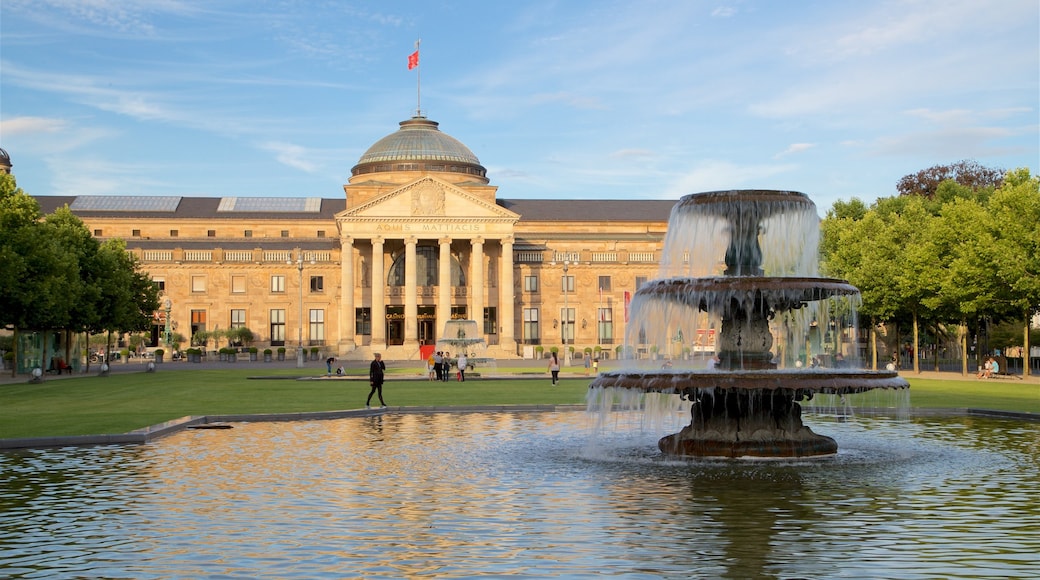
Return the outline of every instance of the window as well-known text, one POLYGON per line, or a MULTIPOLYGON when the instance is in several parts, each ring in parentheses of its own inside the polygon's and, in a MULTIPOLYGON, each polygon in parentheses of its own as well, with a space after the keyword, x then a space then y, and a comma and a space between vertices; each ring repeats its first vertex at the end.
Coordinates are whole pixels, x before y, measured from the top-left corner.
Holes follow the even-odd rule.
POLYGON ((635 289, 638 290, 647 284, 647 276, 637 276, 635 279, 635 289))
POLYGON ((164 292, 166 288, 165 285, 165 280, 162 278, 153 278, 152 280, 156 287, 160 292, 164 292))
POLYGON ((371 309, 366 307, 364 308, 356 308, 355 313, 355 334, 360 335, 371 335, 371 309))
POLYGON ((310 292, 323 292, 323 276, 310 276, 310 292))
POLYGON ((570 307, 566 308, 561 308, 561 337, 567 344, 573 344, 575 335, 574 328, 575 309, 570 307))
POLYGON ((253 234, 252 230, 244 230, 243 235, 246 238, 251 238, 253 234))
POLYGON ((538 293, 538 276, 533 275, 529 276, 524 276, 524 291, 531 293, 538 293))
POLYGON ((195 337, 200 332, 204 332, 206 329, 206 310, 191 310, 191 344, 197 346, 205 346, 205 342, 196 341, 195 337))
POLYGON ((280 275, 276 275, 271 277, 271 292, 276 293, 285 293, 285 276, 280 275))
POLYGON ((270 333, 272 346, 285 346, 286 322, 285 309, 272 309, 270 312, 270 333))
POLYGON ((488 335, 493 335, 497 334, 497 307, 488 307, 484 309, 484 333, 488 335))
POLYGON ((281 230, 280 235, 283 238, 288 238, 289 236, 289 230, 281 230))
POLYGON ((457 306, 451 306, 451 320, 468 320, 467 310, 467 306, 463 305, 457 306))
POLYGON ((562 276, 562 286, 564 292, 574 292, 575 288, 574 280, 574 276, 570 275, 562 276))
POLYGON ((612 308, 598 308, 597 323, 597 332, 600 344, 613 344, 613 333, 612 312, 612 308))
POLYGON ((598 287, 599 291, 611 291, 611 276, 598 276, 598 287))
POLYGON ((230 312, 230 319, 229 328, 241 328, 246 326, 246 310, 242 309, 232 309, 230 312))
POLYGON ((326 236, 326 232, 323 230, 318 230, 316 236, 318 238, 325 238, 326 236))
POLYGON ((93 235, 96 237, 101 237, 103 234, 103 230, 101 229, 95 229, 93 235))
POLYGON ((216 231, 214 230, 207 230, 207 237, 216 237, 216 231))
POLYGON ((139 229, 133 229, 132 232, 132 236, 135 237, 140 237, 141 235, 141 230, 139 229))
POLYGON ((246 275, 231 275, 231 292, 236 294, 240 293, 244 293, 247 291, 246 284, 246 275))
POLYGON ((206 292, 206 276, 191 276, 191 291, 195 293, 206 292))
POLYGON ((325 345, 324 322, 324 310, 320 309, 311 309, 309 312, 309 345, 325 345))
POLYGON ((169 236, 172 238, 177 237, 178 237, 179 233, 179 231, 177 230, 170 230, 169 236))
POLYGON ((539 329, 539 310, 536 308, 525 308, 523 311, 523 340, 525 344, 538 344, 540 340, 539 329))

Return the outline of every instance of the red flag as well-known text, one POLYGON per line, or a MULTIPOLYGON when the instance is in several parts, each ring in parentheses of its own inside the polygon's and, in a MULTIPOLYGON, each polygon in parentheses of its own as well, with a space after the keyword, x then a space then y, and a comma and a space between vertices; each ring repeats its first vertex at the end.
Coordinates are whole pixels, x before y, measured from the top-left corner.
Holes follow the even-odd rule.
POLYGON ((417 50, 408 56, 408 70, 411 70, 419 66, 419 51, 417 50))

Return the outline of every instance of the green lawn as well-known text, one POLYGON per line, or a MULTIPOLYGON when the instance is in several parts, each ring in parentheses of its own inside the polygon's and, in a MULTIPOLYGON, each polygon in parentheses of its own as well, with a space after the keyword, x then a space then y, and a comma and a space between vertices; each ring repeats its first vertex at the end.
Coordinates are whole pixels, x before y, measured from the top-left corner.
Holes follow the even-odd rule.
MULTIPOLYGON (((121 433, 189 415, 272 413, 353 409, 363 407, 369 388, 365 380, 250 380, 257 370, 188 370, 173 372, 114 374, 108 377, 91 376, 46 381, 42 384, 19 383, 0 385, 0 438, 12 438, 121 433)), ((565 377, 559 386, 552 387, 546 374, 536 374, 528 378, 500 379, 473 379, 464 383, 396 379, 391 373, 383 394, 389 406, 448 406, 558 404, 582 404, 589 380, 585 377, 565 377)), ((1040 413, 1040 385, 1018 381, 976 381, 911 379, 911 406, 923 408, 975 408, 1040 413)), ((265 370, 264 376, 297 376, 298 370, 265 370)))

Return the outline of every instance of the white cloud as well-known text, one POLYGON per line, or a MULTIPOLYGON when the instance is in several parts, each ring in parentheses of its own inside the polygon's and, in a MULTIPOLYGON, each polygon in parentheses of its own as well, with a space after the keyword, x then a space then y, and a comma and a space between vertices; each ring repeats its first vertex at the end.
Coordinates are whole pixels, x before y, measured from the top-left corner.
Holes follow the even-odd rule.
POLYGON ((66 129, 67 123, 61 119, 26 116, 28 117, 17 117, 6 120, 0 120, 0 134, 4 135, 8 137, 21 135, 41 133, 53 133, 66 129))
POLYGON ((689 171, 675 177, 666 189, 666 198, 677 197, 696 192, 763 186, 768 178, 794 170, 796 166, 788 164, 760 165, 741 165, 727 161, 717 160, 702 161, 689 171))
POLYGON ((810 149, 816 146, 814 143, 794 143, 790 145, 783 151, 774 156, 775 159, 802 152, 810 149))
POLYGON ((261 145, 261 149, 275 153, 276 160, 283 164, 303 171, 309 173, 315 172, 319 167, 311 160, 313 157, 310 151, 302 146, 285 143, 269 142, 261 145))

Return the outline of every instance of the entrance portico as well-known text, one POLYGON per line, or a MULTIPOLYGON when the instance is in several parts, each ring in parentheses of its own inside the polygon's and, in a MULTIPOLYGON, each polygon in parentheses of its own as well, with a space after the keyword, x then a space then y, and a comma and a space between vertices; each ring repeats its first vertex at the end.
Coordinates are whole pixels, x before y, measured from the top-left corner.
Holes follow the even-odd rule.
POLYGON ((520 216, 468 193, 463 187, 426 175, 352 207, 336 216, 343 249, 343 297, 340 315, 345 331, 339 351, 345 353, 358 348, 386 352, 391 359, 417 358, 420 346, 434 343, 448 320, 453 318, 472 319, 482 325, 490 351, 499 351, 507 357, 516 354, 513 324, 513 229, 520 216))

